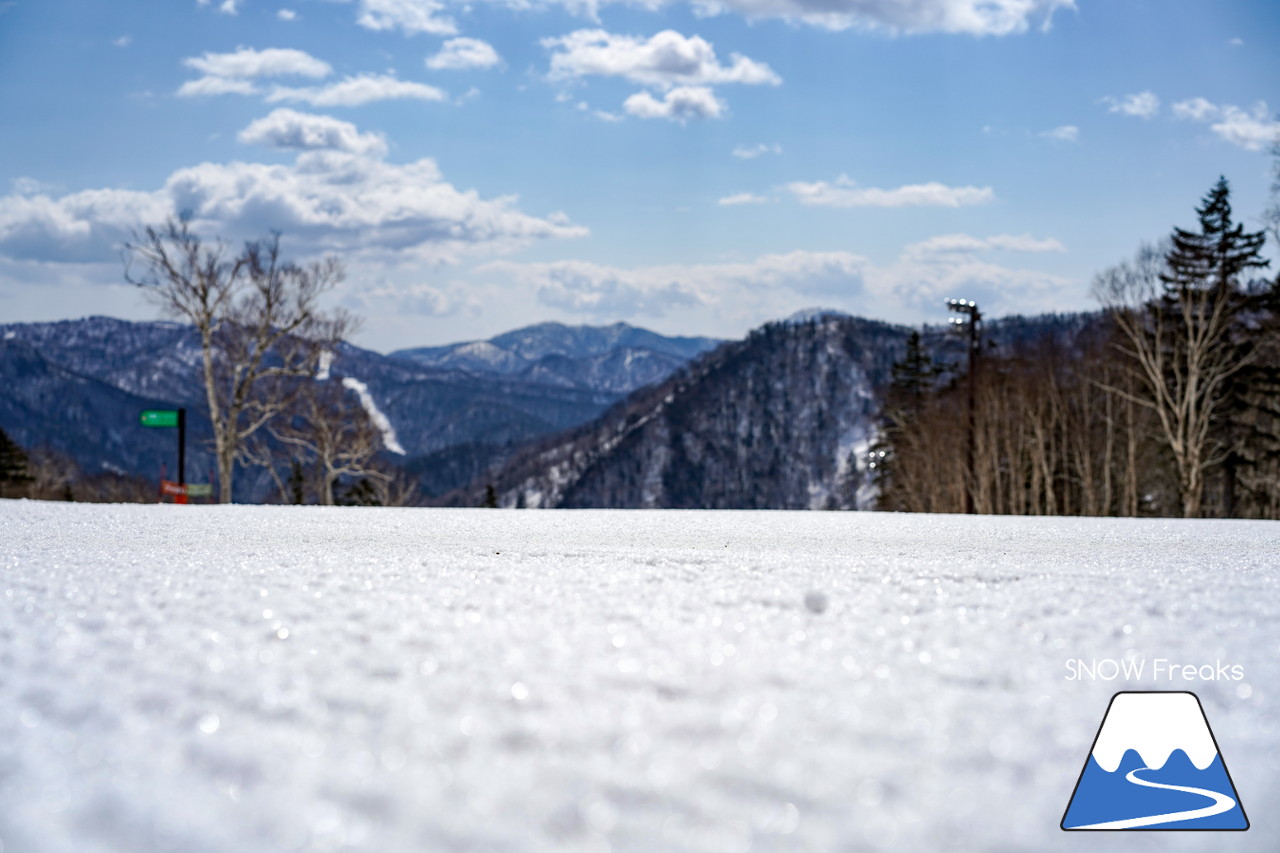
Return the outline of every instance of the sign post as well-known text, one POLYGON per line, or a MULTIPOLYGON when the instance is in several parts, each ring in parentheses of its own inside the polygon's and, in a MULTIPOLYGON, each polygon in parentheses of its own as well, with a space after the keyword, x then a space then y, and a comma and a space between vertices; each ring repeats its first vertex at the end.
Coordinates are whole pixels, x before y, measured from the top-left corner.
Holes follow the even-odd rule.
POLYGON ((159 428, 171 428, 176 427, 178 431, 178 464, 177 468, 178 484, 185 484, 185 408, 179 408, 175 410, 163 410, 153 409, 143 410, 140 414, 140 422, 144 427, 159 428))

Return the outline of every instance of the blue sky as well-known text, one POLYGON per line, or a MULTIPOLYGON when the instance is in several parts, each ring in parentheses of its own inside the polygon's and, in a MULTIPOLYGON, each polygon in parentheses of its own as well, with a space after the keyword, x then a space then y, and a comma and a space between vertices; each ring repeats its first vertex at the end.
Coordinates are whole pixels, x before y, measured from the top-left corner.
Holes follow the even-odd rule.
POLYGON ((1280 99, 1280 4, 1223 0, 1188 2, 1117 0, 653 0, 644 4, 595 0, 174 0, 165 3, 0 0, 0 108, 8 119, 0 141, 0 320, 47 320, 99 313, 146 319, 155 310, 122 282, 119 245, 136 226, 187 209, 202 233, 235 242, 278 228, 296 258, 338 254, 349 277, 334 299, 366 318, 357 342, 381 350, 492 335, 534 321, 631 322, 665 332, 737 336, 761 322, 816 304, 907 323, 940 320, 947 295, 978 299, 989 314, 1086 309, 1092 274, 1194 219, 1193 207, 1221 173, 1231 181, 1237 216, 1253 224, 1267 205, 1280 99))

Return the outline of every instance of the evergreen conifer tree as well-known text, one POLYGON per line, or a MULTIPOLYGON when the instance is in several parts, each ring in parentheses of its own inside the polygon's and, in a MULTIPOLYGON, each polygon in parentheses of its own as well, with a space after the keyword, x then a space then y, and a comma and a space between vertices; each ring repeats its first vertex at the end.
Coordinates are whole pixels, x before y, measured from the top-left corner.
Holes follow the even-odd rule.
POLYGON ((0 497, 19 497, 25 495, 27 486, 33 480, 28 471, 28 457, 24 450, 9 437, 4 431, 0 428, 0 497))
MULTIPOLYGON (((1189 384, 1184 391, 1190 405, 1205 407, 1216 452, 1202 464, 1218 463, 1221 475, 1221 514, 1230 517, 1238 514, 1237 497, 1242 469, 1259 461, 1256 408, 1267 400, 1256 393, 1272 381, 1262 364, 1256 321, 1260 300, 1248 291, 1246 277, 1250 271, 1270 265, 1260 254, 1266 239, 1265 231, 1246 232, 1242 223, 1233 222, 1228 181, 1222 176, 1196 209, 1200 232, 1175 227, 1162 278, 1166 294, 1155 309, 1163 313, 1163 321, 1177 328, 1178 351, 1169 354, 1175 381, 1189 384), (1215 353, 1200 366, 1206 369, 1177 373, 1197 351, 1215 353), (1221 337, 1221 341, 1197 340, 1212 335, 1221 337)), ((1257 479, 1246 473, 1246 480, 1257 479)))

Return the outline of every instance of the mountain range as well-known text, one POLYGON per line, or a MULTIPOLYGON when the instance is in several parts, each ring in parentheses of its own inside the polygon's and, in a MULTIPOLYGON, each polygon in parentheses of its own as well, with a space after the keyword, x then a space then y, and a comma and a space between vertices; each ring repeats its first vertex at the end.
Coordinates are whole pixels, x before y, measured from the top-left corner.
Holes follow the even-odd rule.
MULTIPOLYGON (((910 328, 814 309, 761 327, 740 341, 720 343, 710 338, 669 338, 632 326, 575 327, 547 322, 480 341, 398 351, 387 356, 344 343, 334 355, 331 372, 357 381, 387 423, 403 452, 394 458, 436 503, 476 506, 494 501, 512 507, 866 508, 874 501, 864 458, 874 438, 881 394, 904 350, 910 328)), ((142 408, 185 406, 190 410, 189 473, 209 470, 208 423, 203 419, 198 342, 191 328, 166 322, 137 323, 93 316, 82 320, 0 326, 0 378, 11 392, 0 396, 0 425, 23 447, 48 445, 72 455, 88 471, 106 470, 155 476, 174 454, 172 436, 138 426, 137 414, 142 408)), ((988 341, 1009 347, 1046 336, 1060 336, 1090 319, 1085 315, 1006 318, 985 324, 988 341)), ((962 373, 964 342, 940 329, 925 329, 935 356, 962 373)), ((261 500, 269 490, 265 474, 250 472, 237 480, 236 500, 261 500)))
MULTIPOLYGON (((463 485, 510 448, 537 437, 591 420, 635 388, 664 378, 691 357, 716 343, 710 339, 670 338, 623 324, 599 328, 544 323, 486 340, 385 355, 344 343, 334 357, 332 372, 360 380, 389 422, 405 452, 404 465, 422 479, 428 493, 441 493, 463 485), (506 353, 509 357, 487 360, 474 356, 476 352, 506 353)), ((0 325, 0 378, 9 392, 0 396, 0 426, 24 447, 48 446, 73 456, 87 471, 105 470, 158 476, 161 464, 173 465, 173 436, 138 426, 141 408, 189 408, 188 472, 197 480, 211 465, 209 424, 199 415, 204 401, 198 339, 191 327, 169 322, 131 322, 102 316, 77 320, 0 325)), ((255 500, 266 484, 252 475, 238 479, 237 500, 255 500)))

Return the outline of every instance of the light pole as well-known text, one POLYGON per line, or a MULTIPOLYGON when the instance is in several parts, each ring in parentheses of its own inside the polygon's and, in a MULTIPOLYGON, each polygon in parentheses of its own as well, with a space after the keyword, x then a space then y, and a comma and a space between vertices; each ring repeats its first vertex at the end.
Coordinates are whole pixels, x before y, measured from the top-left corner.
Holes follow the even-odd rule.
POLYGON ((959 330, 968 326, 968 414, 967 481, 965 491, 965 512, 972 515, 975 511, 974 494, 976 487, 976 377, 980 352, 979 325, 983 317, 975 301, 960 299, 946 299, 949 310, 963 316, 949 318, 951 324, 959 330))

